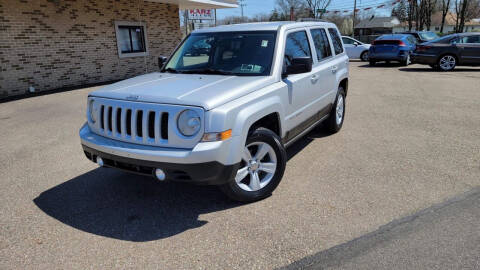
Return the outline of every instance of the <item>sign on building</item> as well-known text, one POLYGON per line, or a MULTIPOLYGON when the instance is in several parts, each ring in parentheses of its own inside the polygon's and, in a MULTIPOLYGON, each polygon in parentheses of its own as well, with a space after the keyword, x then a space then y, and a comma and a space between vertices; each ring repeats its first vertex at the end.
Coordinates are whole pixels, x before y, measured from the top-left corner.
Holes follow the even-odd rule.
POLYGON ((214 18, 214 10, 212 9, 190 9, 188 12, 188 19, 193 20, 213 20, 214 18))

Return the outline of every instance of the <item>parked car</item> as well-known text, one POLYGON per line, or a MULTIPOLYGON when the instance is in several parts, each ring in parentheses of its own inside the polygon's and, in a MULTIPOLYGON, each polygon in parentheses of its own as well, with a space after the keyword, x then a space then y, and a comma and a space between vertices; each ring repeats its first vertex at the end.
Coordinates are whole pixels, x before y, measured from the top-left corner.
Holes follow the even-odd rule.
POLYGON ((357 40, 347 36, 342 36, 342 40, 344 44, 345 49, 349 58, 352 59, 360 59, 363 61, 368 61, 369 57, 369 49, 371 45, 369 44, 365 44, 357 40))
POLYGON ((420 64, 426 64, 437 70, 446 71, 451 71, 457 66, 480 66, 480 33, 462 33, 460 34, 454 34, 446 36, 436 40, 418 45, 412 56, 412 62, 420 64))
POLYGON ((274 22, 222 26, 194 31, 181 44, 169 59, 159 58, 161 71, 136 77, 109 85, 89 94, 87 104, 87 121, 80 130, 81 143, 86 157, 100 166, 120 169, 139 174, 154 176, 159 180, 181 181, 200 184, 219 185, 224 192, 234 200, 253 201, 269 196, 281 181, 286 165, 287 157, 285 148, 322 122, 325 129, 333 133, 341 130, 345 116, 345 107, 348 90, 349 67, 348 57, 344 51, 340 34, 335 24, 324 22, 274 22), (204 43, 210 44, 205 57, 190 56, 191 48, 204 43))
POLYGON ((418 44, 431 41, 439 38, 439 37, 436 33, 429 31, 406 31, 408 32, 398 33, 401 34, 409 34, 415 37, 417 41, 418 44))
POLYGON ((411 63, 410 56, 414 50, 416 46, 416 42, 415 38, 411 35, 407 34, 386 34, 388 35, 383 35, 374 40, 369 50, 369 60, 370 66, 374 66, 376 62, 382 61, 386 61, 388 63, 391 61, 397 61, 406 66, 411 63))

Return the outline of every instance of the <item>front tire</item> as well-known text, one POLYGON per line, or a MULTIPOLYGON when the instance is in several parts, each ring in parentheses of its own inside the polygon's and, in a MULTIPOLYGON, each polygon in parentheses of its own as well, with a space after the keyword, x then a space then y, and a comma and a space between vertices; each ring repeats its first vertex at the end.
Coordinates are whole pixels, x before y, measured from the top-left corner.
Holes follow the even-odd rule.
POLYGON ((345 116, 345 111, 346 97, 345 90, 340 86, 338 90, 338 93, 336 99, 329 116, 325 122, 325 125, 326 131, 332 134, 336 133, 342 128, 345 116))
POLYGON ((375 66, 376 62, 371 60, 370 59, 369 64, 371 67, 375 66))
POLYGON ((366 62, 369 60, 369 53, 368 51, 364 51, 360 56, 361 61, 366 62))
POLYGON ((271 195, 281 181, 285 170, 287 157, 285 149, 281 141, 280 137, 270 130, 265 128, 258 128, 248 135, 245 147, 242 150, 242 158, 240 166, 235 177, 229 180, 225 185, 221 186, 221 190, 232 200, 244 202, 251 202, 263 199, 271 195))
POLYGON ((404 66, 407 66, 411 64, 411 61, 410 54, 408 54, 406 59, 400 63, 404 66))

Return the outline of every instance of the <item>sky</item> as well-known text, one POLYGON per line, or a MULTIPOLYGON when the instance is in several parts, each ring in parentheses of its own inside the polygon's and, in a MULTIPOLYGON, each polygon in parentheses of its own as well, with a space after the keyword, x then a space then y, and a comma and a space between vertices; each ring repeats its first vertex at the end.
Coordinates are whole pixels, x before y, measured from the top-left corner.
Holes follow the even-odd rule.
MULTIPOLYGON (((244 8, 244 15, 250 17, 262 13, 269 13, 275 8, 275 4, 276 0, 243 0, 246 5, 244 8)), ((353 9, 353 0, 332 0, 331 4, 327 10, 342 9, 353 9)), ((229 16, 241 16, 241 8, 234 8, 232 9, 217 9, 217 18, 222 19, 229 16)), ((386 2, 391 2, 391 0, 357 0, 357 5, 360 7, 368 7, 372 6, 379 5, 386 2)), ((391 11, 388 9, 382 9, 377 11, 377 15, 381 14, 383 16, 388 15, 391 11)))

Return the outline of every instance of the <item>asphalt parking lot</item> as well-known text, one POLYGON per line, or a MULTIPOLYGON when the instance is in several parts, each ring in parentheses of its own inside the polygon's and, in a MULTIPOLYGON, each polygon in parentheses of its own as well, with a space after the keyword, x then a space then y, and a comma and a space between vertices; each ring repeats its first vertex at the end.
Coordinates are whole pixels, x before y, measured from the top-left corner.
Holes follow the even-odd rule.
POLYGON ((97 167, 83 156, 77 132, 85 120, 86 95, 95 88, 84 89, 24 99, 0 104, 1 141, 0 146, 0 269, 105 268, 213 269, 268 269, 286 266, 305 257, 364 236, 384 225, 478 188, 480 183, 480 68, 460 68, 448 73, 434 72, 428 67, 417 65, 402 67, 391 64, 372 67, 360 62, 352 62, 345 123, 341 132, 331 137, 317 130, 288 148, 289 158, 284 178, 271 198, 251 204, 231 203, 214 187, 203 187, 174 183, 159 183, 153 179, 97 167))

